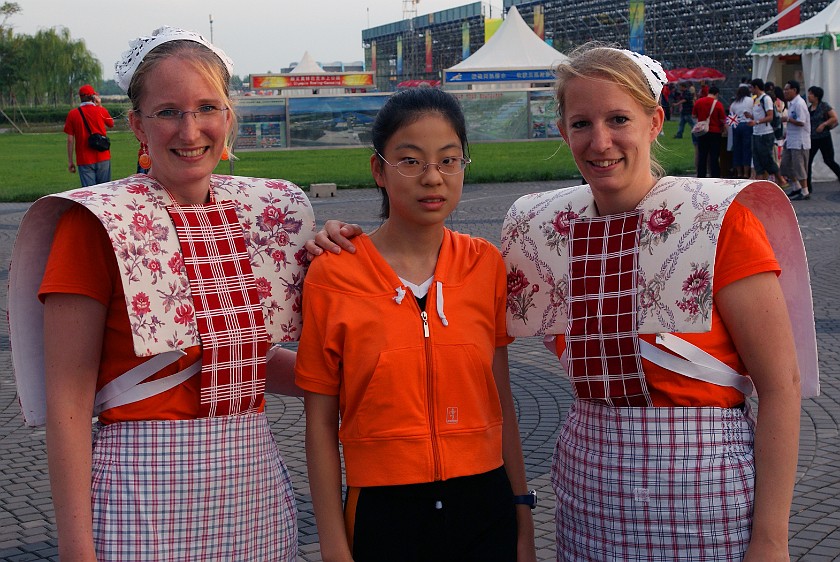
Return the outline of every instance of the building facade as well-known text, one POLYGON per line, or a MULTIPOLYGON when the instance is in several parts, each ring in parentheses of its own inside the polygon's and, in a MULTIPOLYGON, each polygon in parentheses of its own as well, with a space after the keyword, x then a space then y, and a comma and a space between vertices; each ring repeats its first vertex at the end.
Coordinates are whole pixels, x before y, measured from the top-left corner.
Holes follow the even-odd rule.
POLYGON ((485 41, 485 18, 490 16, 489 7, 481 2, 474 2, 466 5, 362 30, 366 69, 374 72, 377 87, 383 91, 394 91, 399 83, 410 80, 422 80, 427 81, 440 80, 442 70, 459 63, 483 45, 485 41))
MULTIPOLYGON (((660 60, 666 68, 712 67, 728 75, 723 88, 734 88, 742 77, 751 76, 751 58, 746 54, 751 45, 754 31, 778 13, 778 0, 759 0, 748 2, 741 0, 582 0, 575 2, 564 0, 503 0, 504 11, 515 5, 524 19, 550 44, 563 54, 588 41, 596 40, 627 47, 660 60)), ((374 72, 377 87, 383 91, 393 91, 400 82, 407 80, 439 80, 443 70, 462 61, 485 44, 485 18, 502 16, 490 13, 490 6, 480 1, 463 6, 363 30, 362 35, 367 70, 374 72)), ((829 5, 830 0, 805 1, 799 8, 802 22, 829 5)), ((777 31, 775 23, 765 33, 777 31)))

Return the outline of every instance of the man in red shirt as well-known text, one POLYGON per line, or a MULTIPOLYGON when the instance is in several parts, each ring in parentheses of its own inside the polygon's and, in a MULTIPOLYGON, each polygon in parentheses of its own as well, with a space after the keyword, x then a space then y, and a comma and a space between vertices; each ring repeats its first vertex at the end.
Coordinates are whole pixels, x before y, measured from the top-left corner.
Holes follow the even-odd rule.
POLYGON ((68 171, 75 174, 77 166, 82 187, 111 181, 110 150, 98 151, 89 145, 88 140, 92 133, 106 135, 106 128, 114 127, 114 120, 105 108, 101 106, 101 100, 91 85, 85 84, 78 90, 81 101, 80 107, 69 111, 63 131, 67 134, 68 171))
POLYGON ((697 137, 697 178, 707 177, 707 168, 709 172, 709 177, 716 178, 721 177, 719 159, 723 128, 726 116, 723 105, 718 98, 719 90, 717 86, 710 86, 707 96, 701 98, 694 104, 693 115, 698 122, 709 120, 708 132, 697 137))

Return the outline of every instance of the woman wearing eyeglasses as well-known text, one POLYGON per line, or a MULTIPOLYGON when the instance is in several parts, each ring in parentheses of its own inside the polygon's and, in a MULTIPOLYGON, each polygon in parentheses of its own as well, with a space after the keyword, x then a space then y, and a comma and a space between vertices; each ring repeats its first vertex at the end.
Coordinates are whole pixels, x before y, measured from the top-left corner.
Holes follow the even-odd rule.
POLYGON ((15 273, 10 281, 10 316, 15 370, 26 421, 31 425, 46 424, 48 459, 62 561, 295 560, 297 547, 295 502, 290 479, 264 415, 264 392, 294 391, 291 353, 269 352, 270 342, 294 340, 299 333, 304 241, 310 237, 315 223, 306 196, 287 181, 212 175, 236 125, 227 90, 232 64, 225 54, 196 33, 165 27, 134 41, 116 66, 117 80, 131 98, 130 126, 152 159, 148 174, 43 198, 25 216, 13 255, 15 273), (91 452, 91 416, 99 416, 91 452))
POLYGON ((536 496, 528 494, 520 441, 510 386, 506 346, 513 340, 505 334, 506 275, 499 251, 487 241, 450 231, 443 224, 460 200, 468 157, 465 121, 457 100, 437 89, 417 88, 392 95, 374 120, 371 170, 382 195, 382 225, 373 233, 355 238, 357 253, 326 254, 313 262, 305 280, 304 325, 296 363, 297 385, 304 389, 307 420, 306 445, 310 483, 323 561, 491 561, 535 560, 531 510, 536 496), (343 506, 339 438, 342 442, 348 490, 343 506))

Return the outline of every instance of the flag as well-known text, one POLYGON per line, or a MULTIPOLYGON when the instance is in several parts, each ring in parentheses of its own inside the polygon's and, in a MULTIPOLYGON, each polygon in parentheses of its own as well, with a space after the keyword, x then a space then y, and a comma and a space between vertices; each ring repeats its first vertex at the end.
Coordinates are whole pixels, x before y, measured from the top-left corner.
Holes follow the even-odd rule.
POLYGON ((732 127, 737 126, 738 122, 738 118, 736 114, 731 113, 727 115, 726 119, 726 123, 725 123, 727 127, 732 127))

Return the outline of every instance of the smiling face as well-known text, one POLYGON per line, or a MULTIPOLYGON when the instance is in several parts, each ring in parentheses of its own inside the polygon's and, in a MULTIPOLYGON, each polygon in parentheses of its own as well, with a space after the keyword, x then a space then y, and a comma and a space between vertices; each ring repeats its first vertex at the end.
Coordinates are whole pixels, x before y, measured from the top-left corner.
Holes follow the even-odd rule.
POLYGON ((579 170, 590 185, 600 214, 604 215, 632 210, 657 181, 651 172, 651 146, 661 129, 664 118, 663 110, 658 105, 650 114, 618 84, 599 78, 574 77, 565 85, 564 108, 559 124, 561 134, 569 146, 579 170))
MULTIPOLYGON (((386 190, 389 200, 390 209, 388 221, 394 225, 409 228, 432 226, 441 226, 458 204, 462 193, 464 172, 453 175, 442 174, 435 165, 429 165, 422 175, 411 178, 400 175, 396 168, 385 163, 375 154, 371 156, 371 170, 378 186, 386 190)), ((422 113, 413 121, 399 128, 390 137, 380 154, 391 164, 413 159, 436 163, 448 158, 464 157, 461 141, 453 126, 439 113, 422 113)))
POLYGON ((131 111, 130 124, 138 139, 148 145, 152 166, 149 174, 170 190, 181 203, 201 203, 205 201, 209 192, 209 177, 220 160, 232 119, 229 111, 217 112, 197 118, 191 114, 184 115, 181 119, 169 120, 145 117, 164 109, 191 111, 209 105, 221 108, 227 107, 227 103, 222 93, 190 62, 180 57, 173 56, 160 61, 144 80, 144 91, 139 104, 139 112, 131 111))

